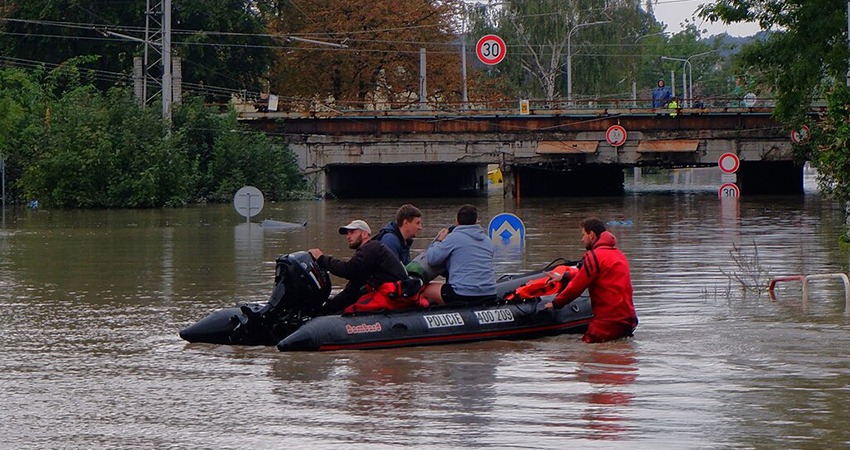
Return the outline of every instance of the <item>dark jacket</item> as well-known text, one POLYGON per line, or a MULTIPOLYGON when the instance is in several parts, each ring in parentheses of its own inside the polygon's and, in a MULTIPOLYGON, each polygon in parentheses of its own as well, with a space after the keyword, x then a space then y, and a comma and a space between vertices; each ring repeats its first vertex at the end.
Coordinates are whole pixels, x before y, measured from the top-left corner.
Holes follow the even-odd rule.
POLYGON ((662 108, 666 106, 670 99, 672 99, 672 94, 671 90, 664 85, 661 79, 661 86, 657 86, 653 89, 652 96, 652 107, 657 108, 662 108))
POLYGON ((637 325, 637 319, 632 297, 633 295, 628 262, 625 256, 616 246, 617 242, 615 236, 606 230, 600 236, 593 248, 585 253, 578 273, 570 280, 568 286, 554 299, 554 305, 559 308, 567 304, 579 296, 585 289, 589 290, 591 304, 594 315, 593 320, 621 323, 633 327, 637 325))
POLYGON ((406 266, 410 261, 410 248, 413 242, 413 239, 409 239, 405 240, 401 232, 397 223, 393 221, 385 225, 372 239, 381 241, 383 243, 391 250, 396 253, 402 263, 406 266))
POLYGON ((346 261, 323 255, 318 258, 318 265, 333 274, 350 280, 344 290, 327 304, 324 313, 330 313, 336 312, 354 303, 362 295, 361 290, 367 284, 375 289, 383 283, 399 281, 407 279, 407 272, 394 252, 381 242, 372 238, 357 249, 352 257, 346 261))

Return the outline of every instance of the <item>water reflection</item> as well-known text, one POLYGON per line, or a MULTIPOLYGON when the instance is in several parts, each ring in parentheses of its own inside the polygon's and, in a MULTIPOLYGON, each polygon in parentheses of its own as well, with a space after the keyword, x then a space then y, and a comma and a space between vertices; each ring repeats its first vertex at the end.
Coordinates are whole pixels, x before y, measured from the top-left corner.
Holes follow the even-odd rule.
MULTIPOLYGON (((632 340, 589 347, 576 336, 365 352, 279 354, 275 349, 188 345, 178 340, 177 330, 219 308, 268 298, 273 283, 273 261, 278 255, 317 246, 343 259, 352 253, 336 228, 357 217, 376 228, 391 220, 400 202, 393 200, 270 203, 259 218, 309 224, 297 230, 265 230, 247 226, 228 204, 157 211, 29 211, 10 208, 5 228, 0 229, 0 315, 7 318, 0 330, 0 383, 4 390, 4 419, 0 424, 6 447, 45 448, 62 441, 72 448, 133 447, 248 448, 366 446, 370 447, 545 448, 838 448, 850 441, 850 432, 842 423, 850 397, 850 363, 845 356, 850 340, 850 327, 840 283, 813 283, 809 305, 803 307, 798 286, 786 286, 775 302, 729 283, 734 245, 758 256, 771 274, 847 272, 850 250, 837 244, 845 223, 841 206, 814 196, 745 198, 730 204, 719 201, 715 191, 692 190, 672 195, 627 194, 623 197, 526 199, 519 205, 494 196, 474 200, 484 223, 500 212, 513 212, 528 228, 523 252, 498 255, 497 274, 536 269, 557 258, 577 259, 583 253, 577 223, 591 214, 608 220, 630 262, 641 326, 632 340)), ((425 227, 412 248, 418 254, 468 199, 430 199, 414 201, 424 214, 425 227)))

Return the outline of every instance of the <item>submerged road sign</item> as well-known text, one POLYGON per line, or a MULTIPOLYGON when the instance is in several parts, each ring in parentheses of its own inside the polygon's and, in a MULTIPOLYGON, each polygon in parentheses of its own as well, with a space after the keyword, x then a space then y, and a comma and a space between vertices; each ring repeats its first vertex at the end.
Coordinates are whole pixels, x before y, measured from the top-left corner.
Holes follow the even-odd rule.
POLYGON ((250 222, 250 218, 257 215, 262 211, 264 204, 264 197, 260 190, 252 186, 244 186, 235 193, 233 202, 234 207, 239 214, 246 217, 246 221, 250 222))
POLYGON ((504 246, 524 246, 525 227, 521 219, 515 215, 510 213, 501 213, 492 218, 488 226, 488 235, 495 244, 500 244, 504 246))

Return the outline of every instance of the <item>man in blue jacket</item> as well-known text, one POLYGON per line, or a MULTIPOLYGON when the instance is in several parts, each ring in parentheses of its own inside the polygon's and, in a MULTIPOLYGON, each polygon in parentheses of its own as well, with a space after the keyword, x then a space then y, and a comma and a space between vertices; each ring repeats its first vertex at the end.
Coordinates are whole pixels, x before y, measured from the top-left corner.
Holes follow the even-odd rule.
POLYGON ((397 212, 395 221, 387 224, 372 238, 378 240, 395 252, 403 264, 407 265, 410 261, 410 248, 416 235, 422 228, 422 213, 418 208, 410 204, 405 204, 400 207, 397 212))
POLYGON ((425 258, 429 265, 436 266, 445 262, 447 273, 447 283, 430 283, 421 294, 432 303, 441 304, 461 301, 474 302, 493 298, 496 294, 496 288, 494 268, 494 245, 482 227, 477 224, 478 216, 476 207, 468 204, 460 207, 457 214, 457 224, 451 232, 447 229, 441 230, 436 239, 427 250, 425 258))
POLYGON ((672 93, 670 89, 665 86, 663 79, 658 79, 657 86, 653 89, 652 96, 652 108, 665 108, 672 98, 672 93))

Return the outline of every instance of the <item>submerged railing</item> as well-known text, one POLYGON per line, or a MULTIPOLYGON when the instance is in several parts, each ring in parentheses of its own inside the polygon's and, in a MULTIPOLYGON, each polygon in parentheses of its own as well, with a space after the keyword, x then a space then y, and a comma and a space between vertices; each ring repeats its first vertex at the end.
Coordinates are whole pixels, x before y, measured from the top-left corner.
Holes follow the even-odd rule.
POLYGON ((845 296, 845 313, 850 312, 850 279, 845 273, 829 273, 827 274, 801 275, 777 277, 772 280, 769 286, 769 293, 772 300, 776 300, 775 287, 777 283, 781 282, 798 281, 802 283, 802 299, 804 305, 808 303, 808 282, 814 280, 821 280, 837 278, 841 279, 843 283, 845 296))

